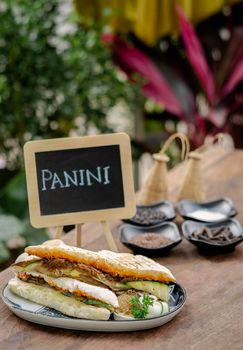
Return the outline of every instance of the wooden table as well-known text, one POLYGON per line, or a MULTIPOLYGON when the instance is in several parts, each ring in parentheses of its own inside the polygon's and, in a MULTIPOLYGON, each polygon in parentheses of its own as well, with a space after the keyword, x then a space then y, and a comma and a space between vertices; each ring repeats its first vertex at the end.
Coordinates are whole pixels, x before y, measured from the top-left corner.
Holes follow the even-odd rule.
MULTIPOLYGON (((179 283, 185 287, 187 292, 187 301, 181 313, 169 323, 161 327, 145 331, 126 333, 98 333, 64 330, 30 323, 19 318, 10 312, 4 304, 0 301, 1 324, 0 329, 0 350, 12 350, 19 349, 24 350, 47 349, 70 350, 81 349, 107 350, 132 349, 146 350, 150 349, 177 350, 199 349, 220 350, 228 349, 235 350, 243 348, 243 244, 239 245, 233 253, 215 256, 208 256, 200 255, 197 249, 185 240, 173 250, 169 256, 155 259, 170 268, 179 283)), ((220 196, 228 196, 232 198, 239 212, 237 219, 243 224, 243 151, 233 151, 233 152, 212 157, 205 162, 204 168, 210 199, 216 198, 220 196)), ((84 246, 91 249, 96 250, 107 248, 100 225, 95 224, 84 226, 84 246)), ((170 177, 173 181, 173 187, 170 193, 174 199, 180 177, 180 168, 172 172, 170 177)), ((0 284, 1 288, 5 285, 12 275, 11 270, 7 269, 0 273, 0 284)), ((118 242, 118 228, 121 222, 114 222, 111 227, 121 252, 128 250, 118 242)), ((75 237, 69 233, 64 240, 70 244, 75 244, 75 237)))

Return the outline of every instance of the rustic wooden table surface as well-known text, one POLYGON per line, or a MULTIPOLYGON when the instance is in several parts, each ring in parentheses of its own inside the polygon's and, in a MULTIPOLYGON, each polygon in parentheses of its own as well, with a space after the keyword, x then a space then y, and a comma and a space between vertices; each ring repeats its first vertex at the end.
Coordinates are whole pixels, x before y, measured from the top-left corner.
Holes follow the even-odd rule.
MULTIPOLYGON (((155 259, 170 268, 179 283, 185 287, 187 292, 187 302, 180 314, 169 323, 161 327, 144 331, 121 333, 105 333, 73 331, 38 325, 20 319, 10 312, 6 306, 0 300, 0 350, 12 350, 19 349, 23 350, 48 349, 68 350, 83 349, 105 350, 133 349, 146 350, 150 349, 177 350, 199 349, 206 350, 243 349, 243 244, 238 245, 233 253, 214 256, 208 256, 200 255, 197 249, 185 240, 172 251, 169 256, 155 259)), ((234 151, 230 153, 208 157, 204 165, 204 171, 207 182, 208 192, 208 198, 212 199, 222 196, 228 196, 232 198, 239 212, 237 218, 243 225, 243 151, 234 151)), ((99 224, 84 225, 83 241, 84 247, 95 250, 108 248, 99 224)), ((170 174, 171 187, 171 196, 174 200, 179 185, 181 169, 177 169, 170 174)), ((121 252, 129 251, 118 242, 118 229, 121 222, 112 222, 111 227, 121 252)), ((1 289, 13 275, 9 268, 0 273, 0 283, 1 289)), ((65 238, 66 243, 75 244, 74 235, 68 234, 65 238)))

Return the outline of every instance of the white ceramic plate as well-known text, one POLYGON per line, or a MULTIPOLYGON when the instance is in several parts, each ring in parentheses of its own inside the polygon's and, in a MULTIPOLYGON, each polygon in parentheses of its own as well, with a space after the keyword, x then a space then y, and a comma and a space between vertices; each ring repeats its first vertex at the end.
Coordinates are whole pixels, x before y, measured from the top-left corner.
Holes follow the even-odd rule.
POLYGON ((7 307, 14 313, 21 318, 31 322, 54 327, 79 330, 90 331, 115 332, 134 331, 148 329, 160 326, 170 321, 181 311, 186 299, 186 293, 183 287, 175 283, 174 285, 169 302, 170 308, 170 312, 162 316, 148 319, 138 320, 124 320, 114 321, 116 320, 100 321, 88 320, 69 317, 53 309, 31 302, 12 293, 7 284, 2 292, 2 298, 7 307))

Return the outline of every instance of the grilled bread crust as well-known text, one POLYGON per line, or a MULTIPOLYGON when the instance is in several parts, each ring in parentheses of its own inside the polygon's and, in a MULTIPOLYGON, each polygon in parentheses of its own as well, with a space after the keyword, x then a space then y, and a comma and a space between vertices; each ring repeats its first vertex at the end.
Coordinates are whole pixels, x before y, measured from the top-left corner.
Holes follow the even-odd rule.
POLYGON ((66 245, 60 240, 51 240, 45 242, 41 245, 35 246, 29 246, 24 250, 30 255, 34 255, 42 258, 53 259, 59 258, 66 259, 73 262, 82 263, 92 266, 111 275, 126 278, 163 282, 167 283, 176 281, 169 269, 149 258, 139 255, 134 255, 126 253, 117 253, 110 251, 102 250, 104 251, 95 252, 76 247, 66 245))
POLYGON ((43 279, 47 284, 53 288, 62 292, 67 292, 72 293, 77 296, 82 296, 91 299, 98 300, 104 303, 109 304, 115 307, 119 306, 118 302, 117 297, 112 291, 108 289, 95 286, 76 280, 72 278, 64 277, 59 277, 57 278, 48 276, 38 272, 21 272, 17 275, 19 279, 24 280, 27 276, 27 280, 31 277, 38 277, 43 279))
POLYGON ((24 272, 17 274, 18 278, 22 280, 24 278, 21 276, 27 276, 27 281, 29 277, 37 277, 41 278, 49 285, 53 288, 62 292, 68 292, 73 293, 78 296, 82 296, 91 299, 97 300, 107 304, 111 304, 114 308, 119 306, 117 297, 112 291, 106 288, 95 286, 76 280, 72 278, 63 277, 55 278, 36 272, 24 272))
POLYGON ((12 292, 21 297, 36 303, 52 308, 61 312, 66 315, 74 317, 81 318, 97 320, 108 320, 110 316, 110 312, 107 308, 93 306, 84 304, 74 299, 64 295, 53 289, 42 286, 24 282, 15 277, 9 281, 8 285, 12 292))

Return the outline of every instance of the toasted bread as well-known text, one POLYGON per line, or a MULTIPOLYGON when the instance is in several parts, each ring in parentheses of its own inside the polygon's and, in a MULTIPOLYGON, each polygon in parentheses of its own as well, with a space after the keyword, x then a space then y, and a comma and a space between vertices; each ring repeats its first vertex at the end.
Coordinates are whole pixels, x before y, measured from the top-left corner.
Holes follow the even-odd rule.
POLYGON ((87 305, 67 296, 66 296, 55 290, 47 287, 24 282, 15 277, 9 281, 8 285, 12 292, 16 294, 21 297, 41 305, 47 306, 54 309, 59 311, 69 316, 80 318, 90 319, 97 320, 108 320, 110 316, 110 312, 108 309, 101 307, 96 307, 91 305, 87 305))
POLYGON ((97 252, 91 251, 76 247, 69 246, 65 244, 60 240, 51 240, 37 246, 28 246, 25 250, 28 254, 37 256, 43 258, 51 259, 60 258, 66 259, 73 262, 82 263, 93 266, 94 267, 113 276, 135 279, 156 281, 163 282, 172 282, 176 281, 169 269, 149 258, 139 255, 134 255, 126 253, 117 253, 105 250, 97 252))
POLYGON ((109 289, 96 286, 81 282, 72 278, 63 277, 55 278, 36 272, 32 272, 26 273, 18 274, 18 278, 23 279, 22 276, 25 275, 29 276, 38 277, 42 279, 50 286, 55 289, 63 292, 67 292, 72 293, 77 296, 82 296, 91 299, 97 300, 102 302, 108 304, 112 305, 114 307, 118 307, 118 301, 116 295, 109 289))

